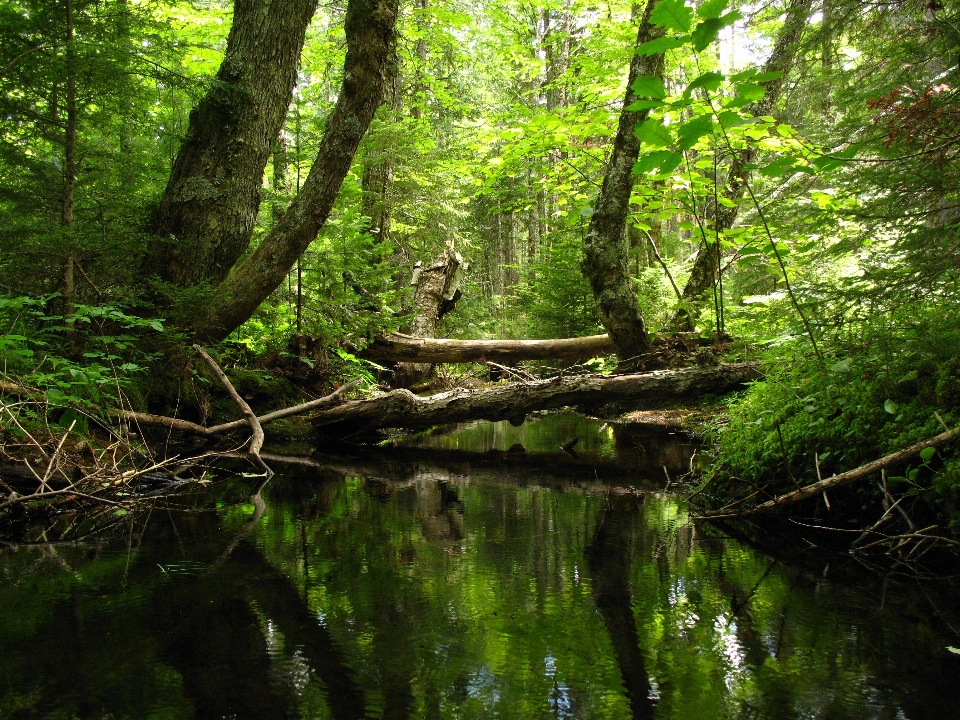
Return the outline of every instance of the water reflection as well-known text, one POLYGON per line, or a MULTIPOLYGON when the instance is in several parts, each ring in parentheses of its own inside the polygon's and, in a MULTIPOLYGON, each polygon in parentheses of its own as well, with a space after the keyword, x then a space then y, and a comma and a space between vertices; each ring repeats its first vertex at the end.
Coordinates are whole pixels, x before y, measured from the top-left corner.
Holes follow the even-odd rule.
MULTIPOLYGON (((933 624, 925 595, 902 588, 857 588, 775 563, 731 539, 713 539, 689 524, 678 500, 652 492, 653 473, 635 487, 636 465, 618 489, 608 480, 535 471, 532 448, 525 465, 487 464, 471 475, 469 458, 501 449, 482 445, 475 449, 434 448, 421 467, 400 448, 330 459, 330 454, 289 465, 262 490, 262 513, 242 483, 218 485, 189 500, 194 509, 141 518, 117 544, 23 548, 2 557, 0 601, 0 718, 163 718, 958 718, 957 660, 943 646, 958 643, 933 624), (399 481, 388 473, 406 467, 399 481)), ((584 447, 615 464, 621 441, 613 435, 605 448, 584 447)), ((549 457, 557 445, 555 436, 541 446, 549 457)), ((535 449, 538 440, 503 438, 535 449)))

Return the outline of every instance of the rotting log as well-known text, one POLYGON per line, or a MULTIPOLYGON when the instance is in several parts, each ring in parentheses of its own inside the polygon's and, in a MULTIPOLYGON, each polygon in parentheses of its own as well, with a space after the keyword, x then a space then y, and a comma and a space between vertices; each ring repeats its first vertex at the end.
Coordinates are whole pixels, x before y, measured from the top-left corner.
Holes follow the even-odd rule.
MULTIPOLYGON (((425 268, 417 267, 411 282, 415 287, 412 311, 413 317, 407 330, 416 338, 434 338, 439 320, 454 308, 461 295, 459 288, 463 273, 463 259, 458 253, 448 248, 425 268)), ((414 362, 401 361, 395 369, 391 384, 395 387, 410 387, 428 376, 432 369, 432 361, 419 359, 414 362)))
POLYGON ((611 376, 593 375, 514 383, 476 390, 458 389, 422 398, 403 388, 374 398, 349 402, 318 414, 311 421, 317 431, 323 434, 344 434, 386 428, 415 428, 480 419, 494 421, 507 419, 519 425, 530 411, 574 405, 619 402, 638 402, 648 405, 713 393, 719 394, 738 389, 742 384, 763 377, 757 363, 738 363, 718 366, 611 376))
POLYGON ((378 337, 378 338, 358 355, 363 358, 379 362, 453 363, 488 362, 515 362, 525 360, 560 359, 587 359, 598 356, 612 354, 615 348, 608 335, 598 335, 580 338, 539 340, 463 340, 414 337, 398 333, 378 337))
MULTIPOLYGON (((528 360, 567 359, 582 360, 615 353, 614 344, 606 334, 575 338, 534 340, 463 340, 416 337, 399 333, 378 336, 373 342, 357 355, 361 358, 378 362, 446 363, 495 362, 508 364, 528 360)), ((655 344, 666 342, 678 337, 686 344, 695 346, 716 343, 716 338, 701 338, 697 333, 680 333, 656 338, 655 344)), ((724 335, 719 340, 729 341, 729 336, 724 335)))

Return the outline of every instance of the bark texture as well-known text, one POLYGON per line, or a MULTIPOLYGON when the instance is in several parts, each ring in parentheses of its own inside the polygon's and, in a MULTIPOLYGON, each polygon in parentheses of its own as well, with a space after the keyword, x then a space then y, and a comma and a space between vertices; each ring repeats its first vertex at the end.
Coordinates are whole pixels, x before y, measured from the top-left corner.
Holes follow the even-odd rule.
MULTIPOLYGON (((756 117, 770 116, 780 98, 786 81, 786 77, 793 65, 799 41, 811 8, 811 0, 791 0, 784 23, 777 37, 773 51, 764 66, 763 72, 783 72, 782 76, 765 84, 766 93, 761 100, 744 108, 748 113, 756 117)), ((681 299, 684 305, 674 316, 671 325, 677 330, 693 331, 698 311, 691 313, 688 308, 698 308, 717 283, 720 263, 720 248, 718 242, 706 242, 699 251, 681 299)), ((719 204, 712 208, 715 238, 734 226, 751 176, 750 167, 758 160, 756 147, 748 146, 733 152, 721 196, 734 203, 729 207, 719 204)))
MULTIPOLYGON (((342 87, 335 107, 327 121, 326 130, 317 155, 301 191, 256 251, 242 262, 227 279, 221 283, 207 311, 195 326, 197 337, 207 341, 219 341, 250 317, 262 301, 285 280, 287 274, 315 238, 329 216, 344 178, 349 170, 356 150, 382 100, 385 86, 396 71, 395 51, 396 39, 397 0, 349 0, 345 21, 347 48, 342 87)), ((267 144, 268 150, 275 135, 271 135, 267 144)))
POLYGON ((375 398, 350 402, 319 414, 311 422, 320 433, 343 434, 382 428, 420 428, 440 424, 482 419, 494 421, 508 419, 519 425, 530 411, 572 405, 631 401, 649 404, 712 393, 722 393, 738 389, 742 383, 761 378, 762 374, 755 362, 720 366, 613 376, 565 377, 522 383, 516 383, 477 390, 458 389, 424 398, 402 389, 375 398))
MULTIPOLYGON (((583 360, 615 353, 614 345, 607 334, 575 338, 530 340, 458 340, 415 337, 398 332, 379 337, 357 356, 378 362, 449 363, 492 362, 510 364, 527 360, 564 359, 583 360)), ((706 339, 695 333, 677 333, 658 336, 654 341, 655 348, 673 346, 690 351, 698 346, 709 347, 718 342, 730 342, 731 336, 724 334, 706 339)))
MULTIPOLYGON (((412 310, 414 315, 408 328, 409 334, 417 338, 434 338, 439 320, 454 307, 460 296, 459 286, 462 276, 463 257, 448 248, 442 255, 437 257, 428 267, 416 270, 415 290, 412 310)), ((401 362, 394 370, 392 385, 396 387, 409 387, 426 378, 432 369, 432 361, 421 357, 418 363, 401 362)))
POLYGON ((363 358, 379 362, 462 363, 490 361, 509 364, 525 360, 558 359, 578 359, 583 360, 616 352, 608 334, 577 338, 537 340, 457 340, 414 337, 398 333, 388 335, 379 337, 358 355, 363 358))
MULTIPOLYGON (((624 231, 633 182, 632 169, 639 156, 639 142, 634 133, 635 126, 646 119, 648 111, 630 111, 626 108, 638 99, 631 88, 636 78, 643 75, 663 76, 663 53, 647 56, 634 55, 631 61, 626 95, 612 152, 584 243, 584 255, 581 268, 592 289, 602 323, 614 344, 623 370, 641 369, 640 356, 650 351, 652 347, 637 299, 632 287, 629 266, 629 247, 624 231)), ((637 36, 637 46, 661 36, 663 32, 650 24, 649 19, 656 0, 648 0, 637 36)))
POLYGON ((187 288, 203 282, 220 283, 249 245, 261 199, 261 188, 264 171, 283 123, 296 79, 306 31, 317 5, 317 0, 287 0, 281 4, 269 0, 235 0, 233 21, 228 38, 226 53, 211 89, 191 113, 187 135, 177 157, 157 213, 152 241, 145 269, 167 281, 187 288))

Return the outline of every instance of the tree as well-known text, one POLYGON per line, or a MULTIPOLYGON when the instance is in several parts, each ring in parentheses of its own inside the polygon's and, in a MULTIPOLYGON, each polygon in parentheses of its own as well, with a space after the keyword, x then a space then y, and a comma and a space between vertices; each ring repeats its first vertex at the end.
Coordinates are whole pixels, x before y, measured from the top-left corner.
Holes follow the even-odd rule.
POLYGON ((175 162, 157 212, 154 233, 145 264, 148 273, 156 272, 164 280, 186 288, 205 282, 218 285, 249 246, 259 210, 263 174, 286 115, 296 79, 307 27, 317 7, 317 0, 293 0, 279 4, 263 0, 236 0, 226 51, 219 70, 207 94, 191 113, 189 128, 175 162))
MULTIPOLYGON (((297 260, 307 249, 327 220, 357 149, 383 97, 384 89, 396 71, 395 50, 396 40, 397 0, 349 0, 345 21, 347 46, 342 87, 335 107, 327 121, 325 133, 315 160, 300 192, 254 253, 241 262, 217 288, 206 311, 197 320, 194 327, 199 337, 209 341, 220 341, 251 316, 262 301, 282 283, 297 260)), ((268 151, 276 132, 267 141, 268 151)))
MULTIPOLYGON (((664 57, 661 51, 647 55, 635 54, 630 64, 627 92, 605 177, 591 217, 584 243, 584 257, 581 264, 583 273, 590 283, 603 325, 613 341, 622 369, 643 367, 642 356, 652 350, 652 342, 647 331, 631 282, 629 266, 629 247, 624 230, 633 182, 632 170, 639 157, 640 144, 633 129, 646 119, 649 111, 630 109, 643 99, 637 83, 662 82, 664 57)), ((661 37, 664 33, 653 24, 651 17, 657 0, 648 0, 637 36, 636 47, 661 37)))
MULTIPOLYGON (((676 329, 693 331, 698 309, 717 284, 722 255, 719 239, 726 230, 732 229, 738 216, 751 175, 751 167, 757 160, 759 152, 755 144, 746 144, 743 148, 732 150, 721 196, 725 202, 718 202, 711 207, 713 230, 716 240, 712 242, 705 235, 681 297, 681 305, 670 324, 676 329)), ((778 102, 797 54, 801 35, 806 25, 812 2, 808 0, 790 0, 784 21, 778 34, 772 51, 763 68, 763 74, 772 78, 765 86, 766 91, 762 99, 746 107, 745 111, 756 118, 771 115, 778 102)))

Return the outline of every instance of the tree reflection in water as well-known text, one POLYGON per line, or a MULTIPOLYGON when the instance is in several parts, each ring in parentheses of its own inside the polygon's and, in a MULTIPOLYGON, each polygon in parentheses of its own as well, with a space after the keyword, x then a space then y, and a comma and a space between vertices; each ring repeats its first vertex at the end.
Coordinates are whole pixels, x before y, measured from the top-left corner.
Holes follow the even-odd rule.
POLYGON ((512 472, 495 481, 493 467, 481 464, 483 481, 470 480, 458 455, 459 474, 446 471, 435 455, 428 466, 406 467, 399 483, 384 474, 384 462, 369 463, 363 476, 308 467, 276 477, 264 490, 265 512, 242 500, 243 485, 217 485, 196 498, 197 511, 156 514, 113 546, 23 548, 3 556, 0 592, 0 716, 14 718, 68 717, 405 718, 932 718, 957 717, 956 660, 942 648, 957 641, 940 635, 923 594, 888 588, 882 605, 870 586, 859 589, 779 565, 730 539, 709 539, 693 529, 676 499, 585 480, 512 472))

